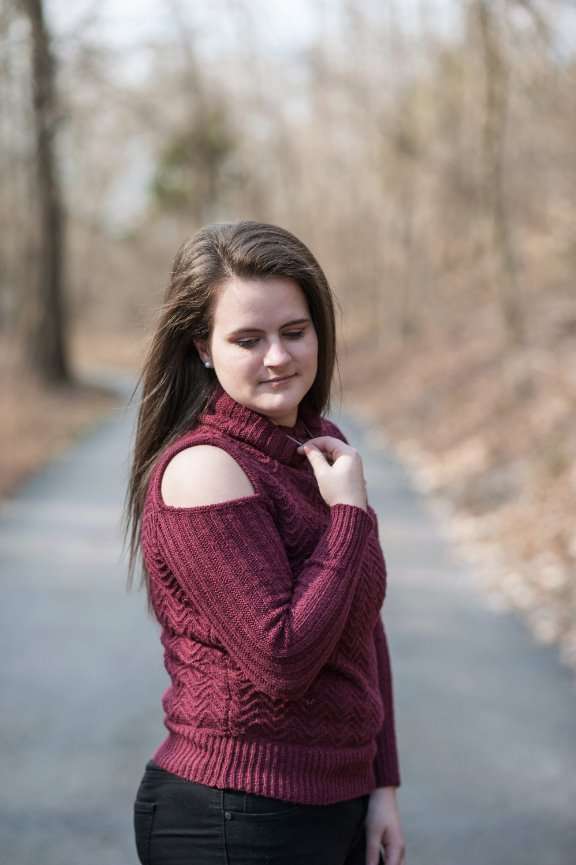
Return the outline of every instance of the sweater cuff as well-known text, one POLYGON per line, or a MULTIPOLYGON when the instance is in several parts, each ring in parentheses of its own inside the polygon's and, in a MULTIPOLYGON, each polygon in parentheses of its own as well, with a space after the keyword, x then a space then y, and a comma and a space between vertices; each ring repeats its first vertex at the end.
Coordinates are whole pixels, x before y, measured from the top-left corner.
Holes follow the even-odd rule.
POLYGON ((347 555, 350 561, 354 561, 361 557, 372 523, 370 516, 363 508, 350 504, 338 503, 330 507, 330 523, 329 532, 331 540, 331 556, 347 555))
POLYGON ((395 741, 390 742, 385 740, 383 735, 381 735, 378 752, 374 760, 373 767, 376 787, 401 786, 401 778, 399 770, 398 760, 395 741))

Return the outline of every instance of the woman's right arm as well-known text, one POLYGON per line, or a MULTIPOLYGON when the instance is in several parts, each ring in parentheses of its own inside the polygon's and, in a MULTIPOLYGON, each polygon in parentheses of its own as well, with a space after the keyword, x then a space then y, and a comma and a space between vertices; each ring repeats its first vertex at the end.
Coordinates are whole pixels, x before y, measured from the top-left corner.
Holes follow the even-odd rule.
POLYGON ((261 493, 246 494, 247 475, 227 453, 212 447, 212 469, 198 447, 188 449, 186 480, 179 479, 178 506, 171 506, 163 489, 164 501, 160 502, 156 522, 157 541, 160 553, 180 586, 209 620, 222 644, 256 688, 276 698, 293 699, 304 694, 332 653, 348 621, 349 612, 362 566, 364 546, 372 524, 370 514, 360 505, 340 502, 330 505, 328 525, 311 556, 293 573, 283 543, 261 493), (206 484, 199 484, 193 465, 196 458, 198 472, 209 472, 221 500, 226 487, 229 491, 227 499, 206 503, 206 484))

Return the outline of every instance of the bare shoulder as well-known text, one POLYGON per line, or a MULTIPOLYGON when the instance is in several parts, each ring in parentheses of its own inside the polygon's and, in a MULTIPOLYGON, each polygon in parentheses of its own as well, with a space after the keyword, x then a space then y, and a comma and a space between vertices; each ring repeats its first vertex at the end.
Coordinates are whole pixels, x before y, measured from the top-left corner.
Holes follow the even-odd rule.
POLYGON ((178 507, 190 507, 216 503, 256 494, 253 486, 246 474, 233 457, 224 450, 216 446, 199 444, 181 450, 171 458, 163 472, 161 484, 162 501, 167 505, 178 507))

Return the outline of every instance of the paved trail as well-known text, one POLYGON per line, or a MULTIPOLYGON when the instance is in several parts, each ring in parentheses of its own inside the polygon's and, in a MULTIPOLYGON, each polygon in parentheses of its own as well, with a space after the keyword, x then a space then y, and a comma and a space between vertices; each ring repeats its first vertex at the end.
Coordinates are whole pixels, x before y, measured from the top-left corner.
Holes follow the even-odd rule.
MULTIPOLYGON (((168 682, 163 666, 157 626, 147 617, 143 593, 125 593, 126 562, 121 555, 119 523, 132 433, 133 411, 122 409, 31 481, 0 510, 0 679, 1 709, 0 859, 12 865, 136 865, 131 823, 133 797, 147 758, 164 736, 160 698, 168 682)), ((554 650, 536 645, 523 625, 512 615, 490 611, 466 569, 452 557, 433 517, 411 486, 405 472, 388 454, 372 446, 364 431, 348 418, 334 416, 364 457, 371 504, 379 510, 390 584, 384 615, 392 653, 403 785, 398 794, 408 848, 406 865, 576 865, 576 693, 569 675, 557 662, 554 650)))

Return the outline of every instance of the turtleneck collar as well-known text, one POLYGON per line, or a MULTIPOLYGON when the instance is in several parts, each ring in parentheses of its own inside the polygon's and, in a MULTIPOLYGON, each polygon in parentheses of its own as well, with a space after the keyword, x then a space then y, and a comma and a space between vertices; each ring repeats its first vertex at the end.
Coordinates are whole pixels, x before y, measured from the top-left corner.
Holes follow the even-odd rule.
POLYGON ((214 392, 206 409, 200 418, 200 423, 215 427, 233 437, 248 443, 261 451, 283 463, 291 465, 300 465, 308 460, 305 454, 297 453, 298 443, 292 440, 291 435, 302 443, 312 437, 322 435, 322 419, 320 414, 302 403, 299 405, 297 423, 293 426, 277 425, 266 416, 236 401, 217 383, 214 392), (310 437, 306 430, 306 426, 310 432, 310 437))

